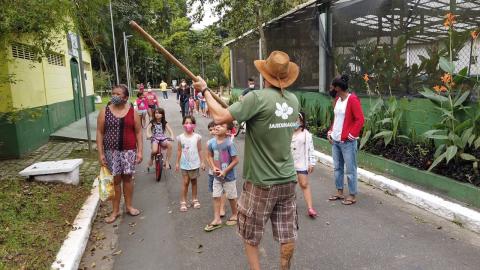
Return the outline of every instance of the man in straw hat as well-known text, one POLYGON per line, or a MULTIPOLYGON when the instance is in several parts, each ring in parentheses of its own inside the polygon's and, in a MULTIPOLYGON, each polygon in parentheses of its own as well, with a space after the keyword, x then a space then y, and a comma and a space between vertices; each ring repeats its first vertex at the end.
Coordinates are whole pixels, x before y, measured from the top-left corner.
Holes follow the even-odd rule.
POLYGON ((265 89, 252 91, 247 94, 242 101, 237 102, 226 109, 216 102, 210 93, 204 80, 199 77, 199 82, 193 84, 195 88, 203 91, 215 122, 219 124, 235 121, 247 123, 243 175, 246 180, 243 187, 243 191, 238 201, 238 233, 243 238, 247 257, 251 269, 260 269, 258 249, 264 230, 264 225, 271 219, 274 238, 281 243, 280 253, 281 269, 289 269, 295 246, 298 228, 295 195, 295 188, 296 174, 290 148, 293 131, 298 115, 298 101, 295 95, 284 89, 294 83, 298 76, 299 70, 298 66, 292 62, 286 53, 279 51, 273 51, 267 59, 254 61, 255 66, 264 78, 265 89))

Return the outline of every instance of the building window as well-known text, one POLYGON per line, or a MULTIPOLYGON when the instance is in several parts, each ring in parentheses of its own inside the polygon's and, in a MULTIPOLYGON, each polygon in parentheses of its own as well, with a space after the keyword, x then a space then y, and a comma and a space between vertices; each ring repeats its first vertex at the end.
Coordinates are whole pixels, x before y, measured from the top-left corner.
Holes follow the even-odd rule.
POLYGON ((34 61, 36 57, 34 56, 36 56, 31 46, 26 45, 19 43, 12 43, 12 54, 14 58, 18 58, 27 60, 34 61))
POLYGON ((49 53, 47 56, 48 62, 49 64, 54 65, 61 66, 65 66, 65 59, 64 55, 56 53, 49 53))

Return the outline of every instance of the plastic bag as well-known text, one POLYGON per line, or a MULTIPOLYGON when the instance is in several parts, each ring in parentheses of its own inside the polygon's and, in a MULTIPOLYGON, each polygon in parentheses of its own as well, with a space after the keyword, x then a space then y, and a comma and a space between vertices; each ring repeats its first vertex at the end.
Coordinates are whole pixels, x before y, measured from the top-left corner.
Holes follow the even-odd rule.
POLYGON ((102 166, 100 170, 100 173, 97 179, 98 179, 99 185, 98 183, 99 189, 99 196, 102 202, 103 201, 112 200, 115 194, 114 186, 113 177, 108 168, 102 166))

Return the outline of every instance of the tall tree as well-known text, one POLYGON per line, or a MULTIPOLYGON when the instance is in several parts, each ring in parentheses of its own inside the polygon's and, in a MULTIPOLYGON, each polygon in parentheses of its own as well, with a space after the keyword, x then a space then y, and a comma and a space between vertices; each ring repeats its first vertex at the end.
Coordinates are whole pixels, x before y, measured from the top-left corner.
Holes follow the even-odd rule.
POLYGON ((240 36, 243 33, 251 29, 256 29, 261 40, 262 46, 262 56, 266 58, 268 50, 268 46, 264 31, 263 24, 300 4, 308 1, 306 0, 190 0, 190 4, 198 3, 200 7, 195 15, 195 19, 199 21, 203 18, 204 10, 203 6, 206 2, 214 5, 214 12, 219 16, 221 16, 221 25, 227 29, 232 37, 240 36))

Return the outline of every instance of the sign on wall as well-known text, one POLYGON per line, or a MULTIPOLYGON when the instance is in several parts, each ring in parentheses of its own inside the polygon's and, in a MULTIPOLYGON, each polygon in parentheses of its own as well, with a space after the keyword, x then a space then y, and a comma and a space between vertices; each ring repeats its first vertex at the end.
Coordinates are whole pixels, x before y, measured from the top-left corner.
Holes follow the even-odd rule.
POLYGON ((68 54, 75 57, 79 57, 79 52, 78 48, 79 48, 77 39, 77 35, 75 33, 69 32, 67 35, 68 50, 68 54))

